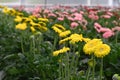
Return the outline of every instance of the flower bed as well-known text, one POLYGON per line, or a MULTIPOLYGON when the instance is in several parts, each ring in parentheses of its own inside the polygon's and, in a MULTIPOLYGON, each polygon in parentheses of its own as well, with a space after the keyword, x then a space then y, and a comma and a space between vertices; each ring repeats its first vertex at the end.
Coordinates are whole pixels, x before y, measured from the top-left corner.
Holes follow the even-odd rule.
POLYGON ((43 9, 43 8, 39 6, 35 8, 31 9, 24 9, 24 7, 14 8, 8 8, 1 5, 0 18, 1 21, 0 26, 0 52, 1 56, 0 57, 1 62, 0 63, 0 69, 5 72, 4 76, 4 80, 106 80, 119 79, 120 67, 119 60, 120 62, 120 39, 119 35, 120 27, 120 18, 119 9, 112 9, 104 7, 100 7, 100 6, 92 8, 80 6, 78 7, 62 6, 58 6, 50 8, 43 9))

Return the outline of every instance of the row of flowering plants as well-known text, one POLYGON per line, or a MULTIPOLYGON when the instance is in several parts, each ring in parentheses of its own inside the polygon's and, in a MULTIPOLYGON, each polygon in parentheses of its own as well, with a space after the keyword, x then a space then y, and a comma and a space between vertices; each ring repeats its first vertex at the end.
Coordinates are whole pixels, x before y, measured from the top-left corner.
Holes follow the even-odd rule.
POLYGON ((119 64, 120 58, 120 39, 119 35, 120 27, 120 16, 118 8, 113 9, 105 7, 100 7, 100 6, 92 8, 88 7, 79 6, 75 7, 65 6, 57 6, 44 9, 40 6, 33 8, 24 8, 23 6, 19 7, 9 8, 4 6, 0 6, 1 9, 0 14, 0 56, 0 70, 2 74, 1 79, 6 80, 120 80, 120 62, 119 64))

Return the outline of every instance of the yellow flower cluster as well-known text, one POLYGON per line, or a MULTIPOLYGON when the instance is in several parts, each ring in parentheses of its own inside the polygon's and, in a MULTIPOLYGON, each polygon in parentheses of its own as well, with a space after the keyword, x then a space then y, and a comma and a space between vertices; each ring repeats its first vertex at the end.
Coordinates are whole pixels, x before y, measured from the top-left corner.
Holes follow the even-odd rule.
POLYGON ((48 19, 40 18, 36 18, 36 17, 31 15, 27 17, 21 16, 19 16, 17 15, 14 20, 17 24, 16 27, 16 29, 25 30, 28 28, 33 32, 38 31, 36 30, 43 31, 47 31, 48 30, 46 26, 46 24, 48 21, 48 19), (26 24, 26 26, 25 26, 21 24, 26 24))
POLYGON ((52 26, 52 29, 57 33, 58 33, 60 37, 67 37, 70 33, 71 35, 71 31, 70 30, 66 30, 64 26, 58 24, 54 24, 56 25, 52 26))
POLYGON ((35 30, 43 31, 47 31, 48 29, 47 30, 46 24, 48 21, 48 19, 44 18, 36 18, 36 17, 31 15, 29 16, 24 16, 24 13, 16 10, 15 9, 1 6, 0 7, 1 8, 3 13, 11 15, 15 17, 14 21, 18 24, 16 24, 16 29, 22 30, 26 30, 28 28, 33 32, 37 31, 35 30))
MULTIPOLYGON (((108 55, 110 51, 110 47, 106 44, 103 44, 102 40, 100 39, 92 39, 92 40, 89 38, 85 38, 81 35, 83 34, 76 34, 78 33, 71 34, 71 31, 70 30, 66 30, 64 27, 64 26, 56 24, 53 26, 52 25, 53 30, 57 33, 58 33, 60 37, 66 37, 58 42, 60 43, 58 44, 62 44, 68 41, 70 42, 68 43, 75 44, 79 42, 83 42, 82 41, 86 42, 86 43, 83 48, 83 52, 84 50, 85 54, 89 54, 89 55, 93 54, 97 57, 102 58, 107 55, 108 55)), ((61 53, 63 53, 71 49, 67 48, 64 47, 63 49, 59 50, 53 52, 53 55, 56 56, 61 53)))
POLYGON ((107 55, 109 54, 110 50, 110 46, 106 45, 108 44, 103 44, 102 40, 100 39, 93 39, 89 41, 84 45, 83 50, 85 53, 86 54, 90 54, 88 55, 93 54, 97 57, 102 58, 107 55))
POLYGON ((53 52, 53 56, 58 56, 59 54, 64 53, 70 50, 70 48, 68 47, 64 47, 61 49, 53 52))
POLYGON ((97 45, 102 44, 102 40, 100 39, 93 39, 91 40, 84 45, 83 50, 86 54, 92 54, 93 53, 95 48, 96 48, 97 45))
MULTIPOLYGON (((74 33, 76 34, 71 34, 70 36, 63 39, 59 41, 59 44, 62 44, 66 42, 66 41, 70 41, 70 43, 74 44, 78 42, 85 41, 87 42, 91 39, 85 38, 83 38, 82 34, 78 34, 74 33)), ((53 52, 53 56, 56 56, 61 53, 65 53, 66 51, 70 50, 67 46, 67 49, 65 46, 64 48, 53 52)), ((61 31, 61 33, 62 33, 62 32, 61 31)))
POLYGON ((48 19, 44 18, 38 18, 39 21, 44 22, 49 22, 48 19))
POLYGON ((66 41, 70 41, 71 44, 74 44, 78 42, 83 42, 81 41, 87 42, 91 40, 89 38, 85 38, 81 35, 83 34, 79 34, 73 33, 75 34, 71 34, 70 36, 59 41, 59 44, 62 44, 66 42, 66 41))
POLYGON ((16 9, 5 7, 4 7, 2 11, 4 12, 2 13, 9 14, 15 16, 20 15, 18 16, 22 16, 24 14, 20 12, 15 10, 16 9))
POLYGON ((64 26, 58 24, 54 24, 56 25, 52 26, 52 28, 55 32, 59 34, 67 29, 64 28, 64 26))
MULTIPOLYGON (((57 34, 58 32, 59 37, 66 37, 70 34, 71 34, 71 31, 70 30, 66 30, 64 26, 58 24, 54 24, 56 25, 52 26, 52 28, 57 34)), ((62 53, 64 53, 70 50, 70 48, 68 47, 64 47, 61 49, 53 52, 53 56, 57 56, 62 53)), ((69 38, 65 38, 59 42, 60 44, 65 42, 69 40, 71 38, 68 37, 69 38)))
POLYGON ((66 30, 64 26, 58 24, 55 24, 54 26, 52 26, 52 28, 56 33, 58 33, 59 36, 65 39, 63 39, 59 41, 59 44, 62 44, 65 43, 66 41, 70 41, 71 44, 74 44, 78 42, 85 41, 85 42, 88 42, 90 39, 89 38, 83 38, 82 34, 76 34, 76 33, 75 34, 71 34, 71 31, 70 30, 66 30), (71 34, 71 35, 70 34, 71 34), (65 38, 66 37, 66 38, 65 38))

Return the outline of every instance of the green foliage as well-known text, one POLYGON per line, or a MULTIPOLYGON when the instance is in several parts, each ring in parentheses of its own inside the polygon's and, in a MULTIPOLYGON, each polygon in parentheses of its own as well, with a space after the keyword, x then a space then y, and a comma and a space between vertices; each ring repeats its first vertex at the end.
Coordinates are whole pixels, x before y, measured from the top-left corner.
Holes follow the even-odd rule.
POLYGON ((51 42, 47 41, 43 41, 44 38, 43 37, 42 33, 39 33, 39 32, 32 35, 31 34, 29 31, 29 30, 21 32, 20 30, 16 30, 15 27, 14 17, 6 14, 0 13, 0 22, 1 20, 0 27, 0 61, 1 59, 0 66, 0 70, 4 70, 6 73, 4 80, 30 80, 28 79, 33 80, 33 79, 42 80, 46 80, 53 79, 57 77, 57 72, 56 70, 57 66, 56 61, 51 54, 52 46, 51 42))

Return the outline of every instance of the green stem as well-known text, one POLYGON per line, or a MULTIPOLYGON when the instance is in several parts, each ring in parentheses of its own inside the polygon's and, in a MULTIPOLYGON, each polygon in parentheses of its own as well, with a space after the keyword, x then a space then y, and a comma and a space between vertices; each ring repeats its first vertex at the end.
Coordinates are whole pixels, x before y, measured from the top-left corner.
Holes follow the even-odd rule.
POLYGON ((32 51, 33 47, 32 49, 33 43, 32 45, 32 40, 30 40, 30 53, 32 53, 33 49, 32 51))
POLYGON ((22 53, 24 53, 23 41, 23 34, 21 37, 21 45, 22 53))
POLYGON ((89 80, 89 76, 91 69, 90 65, 88 68, 86 79, 87 80, 89 80))
POLYGON ((95 74, 95 58, 93 54, 92 57, 93 61, 93 65, 92 76, 92 80, 94 80, 95 74))
POLYGON ((40 55, 41 51, 39 49, 42 47, 40 46, 43 40, 43 36, 41 35, 39 35, 36 40, 35 42, 37 42, 36 47, 37 51, 35 52, 39 52, 40 55))
POLYGON ((81 50, 81 45, 79 43, 78 50, 79 54, 81 50))
POLYGON ((35 57, 35 39, 33 38, 32 42, 33 40, 33 53, 35 57))
MULTIPOLYGON (((74 63, 76 69, 78 64, 79 64, 79 60, 81 51, 81 45, 79 41, 78 46, 78 54, 75 55, 77 55, 75 59, 75 65, 74 63)), ((82 77, 80 75, 77 80, 78 80, 82 77)))
POLYGON ((61 70, 60 72, 61 68, 60 65, 61 67, 60 63, 61 64, 59 61, 59 68, 58 73, 59 71, 58 75, 59 74, 58 80, 62 79, 61 78, 61 70))
MULTIPOLYGON (((70 49, 73 49, 72 55, 72 59, 70 65, 70 71, 72 71, 72 75, 74 75, 75 71, 76 67, 75 69, 75 61, 76 63, 75 59, 75 55, 76 57, 75 52, 75 47, 71 45, 70 49), (73 74, 73 72, 74 72, 74 73, 73 74)), ((70 80, 72 79, 72 76, 70 76, 70 80)))
POLYGON ((30 52, 32 56, 35 55, 35 47, 36 49, 35 44, 35 36, 33 35, 32 34, 31 38, 30 42, 31 40, 30 45, 30 52))
POLYGON ((53 52, 56 46, 58 38, 58 36, 55 36, 53 46, 52 52, 53 52))
POLYGON ((117 42, 119 31, 117 31, 116 34, 115 41, 117 45, 117 42))
POLYGON ((69 58, 69 53, 67 53, 67 66, 66 64, 67 68, 67 80, 70 80, 70 69, 69 65, 70 67, 69 58))
POLYGON ((61 68, 60 73, 61 71, 61 76, 60 80, 64 80, 65 79, 65 75, 64 64, 64 56, 62 54, 61 59, 61 68))
POLYGON ((62 78, 61 79, 62 75, 62 71, 61 73, 62 69, 62 58, 60 56, 59 67, 59 79, 57 80, 61 80, 62 78))
POLYGON ((100 72, 100 80, 102 80, 102 76, 103 70, 103 57, 101 60, 100 72))
POLYGON ((67 57, 67 53, 64 58, 64 62, 65 66, 64 70, 65 74, 64 72, 65 75, 65 78, 63 79, 67 80, 67 59, 66 55, 67 57))

